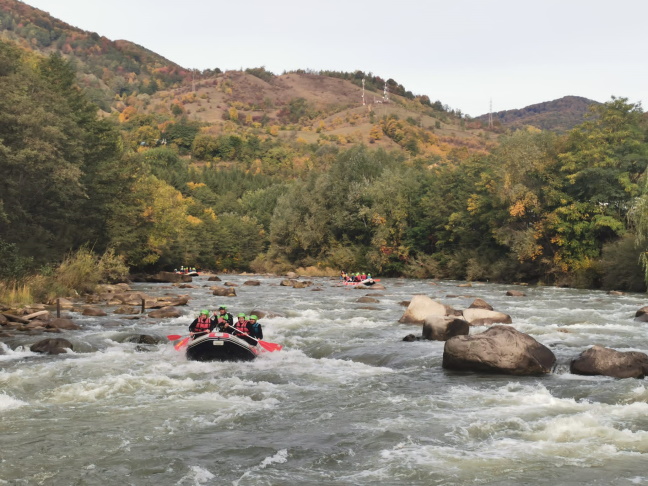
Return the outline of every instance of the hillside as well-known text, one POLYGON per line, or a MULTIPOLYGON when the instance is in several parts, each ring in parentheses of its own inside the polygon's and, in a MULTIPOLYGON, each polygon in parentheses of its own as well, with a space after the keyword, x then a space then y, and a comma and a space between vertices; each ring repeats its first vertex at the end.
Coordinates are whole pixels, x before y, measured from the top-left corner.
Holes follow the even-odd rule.
POLYGON ((176 85, 190 76, 190 71, 143 47, 128 41, 112 41, 93 32, 85 31, 52 17, 47 13, 16 0, 0 0, 0 39, 12 41, 26 49, 35 51, 46 55, 56 51, 74 61, 80 83, 93 101, 106 111, 110 110, 110 103, 114 96, 140 92, 153 93, 159 89, 176 85))
POLYGON ((202 71, 188 70, 141 46, 125 40, 114 41, 72 26, 18 0, 0 0, 0 39, 11 41, 26 49, 45 55, 59 53, 73 63, 79 83, 90 99, 106 112, 118 116, 121 122, 137 120, 124 128, 129 130, 148 123, 151 128, 133 134, 133 145, 148 145, 167 136, 164 126, 186 120, 200 124, 203 132, 213 135, 228 133, 276 138, 287 143, 347 146, 362 143, 390 149, 405 150, 408 154, 439 159, 465 157, 469 152, 486 152, 494 144, 478 124, 469 125, 452 111, 447 111, 439 100, 432 104, 428 96, 416 96, 392 79, 387 80, 358 71, 353 73, 335 72, 318 73, 299 71, 278 76, 260 67, 223 73, 218 68, 202 71), (368 81, 363 105, 361 79, 368 81), (390 93, 388 100, 383 100, 383 89, 386 84, 390 93), (140 117, 154 114, 156 119, 145 121, 140 117))
MULTIPOLYGON (((598 103, 586 98, 575 96, 566 96, 559 99, 536 104, 519 109, 509 110, 493 113, 493 123, 495 128, 520 128, 526 126, 533 126, 540 129, 561 132, 565 132, 583 122, 590 106, 598 103)), ((489 117, 488 113, 475 118, 487 127, 489 117)))

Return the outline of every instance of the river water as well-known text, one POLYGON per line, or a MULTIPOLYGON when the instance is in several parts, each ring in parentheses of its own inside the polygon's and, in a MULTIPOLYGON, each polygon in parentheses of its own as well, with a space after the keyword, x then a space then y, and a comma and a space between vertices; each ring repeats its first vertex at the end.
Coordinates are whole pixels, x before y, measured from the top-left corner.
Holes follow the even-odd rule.
MULTIPOLYGON (((61 356, 44 356, 0 343, 0 485, 412 485, 617 485, 648 484, 648 381, 570 375, 568 361, 593 344, 648 353, 648 323, 633 322, 634 312, 647 303, 644 294, 613 296, 601 292, 547 287, 523 288, 527 297, 506 297, 505 291, 516 287, 488 284, 458 287, 458 283, 383 278, 386 290, 370 291, 334 286, 335 280, 313 279, 321 291, 279 287, 280 278, 259 277, 260 287, 239 286, 235 298, 212 297, 204 277, 197 277, 184 318, 124 320, 118 328, 104 326, 116 316, 88 318, 72 314, 85 329, 62 334, 75 345, 75 351, 61 356), (404 310, 400 302, 420 293, 462 310, 478 296, 512 317, 514 326, 552 349, 559 361, 554 373, 538 378, 451 372, 441 369, 443 342, 402 342, 407 333, 421 334, 421 327, 397 323, 404 310), (150 352, 138 352, 136 343, 120 342, 127 333, 181 334, 200 308, 214 308, 224 302, 234 312, 264 309, 286 315, 262 321, 266 341, 281 343, 285 349, 245 363, 189 362, 168 343, 154 346, 150 352), (371 294, 379 303, 358 305, 357 298, 371 294)), ((134 284, 134 288, 158 295, 172 291, 155 284, 134 284)), ((240 284, 251 277, 227 276, 227 280, 240 284)), ((23 338, 26 345, 43 337, 23 338)), ((483 332, 486 327, 472 327, 471 333, 483 332)))

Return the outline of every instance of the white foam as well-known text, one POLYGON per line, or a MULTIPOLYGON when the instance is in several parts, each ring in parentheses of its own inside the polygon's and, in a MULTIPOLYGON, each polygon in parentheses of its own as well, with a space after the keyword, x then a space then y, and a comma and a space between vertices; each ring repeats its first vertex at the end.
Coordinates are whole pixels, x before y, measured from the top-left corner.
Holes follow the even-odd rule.
POLYGON ((0 412, 5 411, 16 409, 25 406, 29 405, 28 403, 10 396, 4 393, 0 393, 0 412))
POLYGON ((216 476, 206 469, 199 466, 190 466, 189 469, 190 469, 189 473, 179 480, 176 484, 177 486, 188 484, 199 485, 206 484, 216 477, 216 476))

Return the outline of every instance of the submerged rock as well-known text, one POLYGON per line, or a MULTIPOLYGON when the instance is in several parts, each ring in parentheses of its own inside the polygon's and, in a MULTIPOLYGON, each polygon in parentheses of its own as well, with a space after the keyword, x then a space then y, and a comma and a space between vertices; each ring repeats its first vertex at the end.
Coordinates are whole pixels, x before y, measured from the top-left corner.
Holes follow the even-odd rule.
POLYGON ((55 355, 68 352, 65 350, 68 349, 72 350, 73 346, 71 342, 63 338, 50 338, 39 341, 31 346, 30 348, 31 352, 44 353, 55 355))

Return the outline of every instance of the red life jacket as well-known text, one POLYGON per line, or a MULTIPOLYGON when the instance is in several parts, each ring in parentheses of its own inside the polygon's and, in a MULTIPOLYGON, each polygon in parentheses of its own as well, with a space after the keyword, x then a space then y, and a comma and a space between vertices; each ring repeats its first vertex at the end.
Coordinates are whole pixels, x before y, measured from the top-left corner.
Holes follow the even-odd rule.
POLYGON ((206 332, 210 330, 211 326, 211 321, 209 317, 204 315, 200 315, 202 316, 199 316, 198 321, 194 329, 194 332, 206 332))
POLYGON ((248 332, 248 328, 247 326, 248 322, 244 320, 243 322, 240 322, 238 319, 234 324, 235 329, 239 331, 247 334, 248 332))

